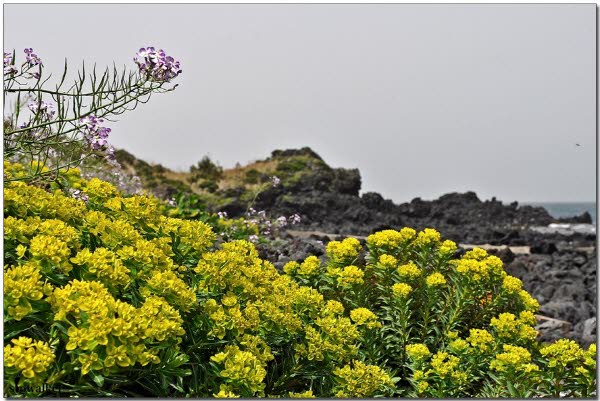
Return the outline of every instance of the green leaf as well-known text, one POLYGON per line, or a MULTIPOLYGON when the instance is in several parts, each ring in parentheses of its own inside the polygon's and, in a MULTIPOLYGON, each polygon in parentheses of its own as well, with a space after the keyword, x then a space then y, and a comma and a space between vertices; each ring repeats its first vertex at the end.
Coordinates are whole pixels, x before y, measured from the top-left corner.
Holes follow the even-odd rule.
POLYGON ((512 399, 513 398, 520 398, 518 391, 515 388, 511 382, 506 382, 507 388, 512 399))
POLYGON ((95 383, 100 387, 102 387, 104 383, 104 378, 102 375, 98 374, 93 371, 90 371, 89 373, 95 383))
POLYGON ((5 329, 8 331, 4 335, 4 340, 7 341, 21 333, 34 327, 35 327, 35 324, 31 324, 31 322, 23 321, 22 322, 12 323, 5 325, 5 329))

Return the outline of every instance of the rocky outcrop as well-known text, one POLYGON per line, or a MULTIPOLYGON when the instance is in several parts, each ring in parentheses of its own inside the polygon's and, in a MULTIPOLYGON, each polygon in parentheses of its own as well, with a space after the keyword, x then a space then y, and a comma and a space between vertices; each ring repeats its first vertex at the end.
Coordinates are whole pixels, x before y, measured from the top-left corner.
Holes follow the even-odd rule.
MULTIPOLYGON (((260 194, 256 200, 255 208, 267 210, 273 215, 286 215, 297 213, 303 217, 303 228, 309 230, 315 229, 335 233, 351 233, 363 236, 381 229, 409 226, 418 229, 434 227, 440 231, 444 237, 463 243, 487 243, 497 245, 528 245, 529 238, 523 237, 523 228, 533 226, 544 226, 557 221, 542 207, 519 205, 516 201, 506 205, 494 198, 483 201, 473 192, 447 194, 431 201, 415 198, 410 202, 397 204, 375 192, 369 192, 359 195, 361 180, 359 171, 355 169, 336 169, 328 167, 319 156, 307 147, 299 150, 274 151, 270 160, 285 157, 311 157, 318 162, 309 170, 297 175, 297 179, 284 182, 281 186, 269 189, 260 194)), ((586 221, 590 218, 584 214, 570 219, 574 221, 586 221)), ((226 212, 235 211, 226 206, 226 212)))

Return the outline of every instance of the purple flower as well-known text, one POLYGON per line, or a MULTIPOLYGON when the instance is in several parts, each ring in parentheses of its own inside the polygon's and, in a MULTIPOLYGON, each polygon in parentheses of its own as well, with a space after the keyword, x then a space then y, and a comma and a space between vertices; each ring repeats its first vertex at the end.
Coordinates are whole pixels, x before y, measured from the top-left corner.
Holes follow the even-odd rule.
POLYGON ((133 60, 138 66, 140 73, 144 75, 147 79, 160 82, 168 82, 179 75, 182 71, 180 67, 180 62, 167 55, 162 49, 157 52, 154 47, 148 47, 146 48, 140 48, 133 60))
POLYGON ((42 64, 41 60, 37 55, 33 53, 33 49, 31 48, 25 48, 24 51, 26 55, 26 61, 30 67, 31 67, 42 64))
POLYGON ((280 178, 279 178, 276 176, 272 176, 271 178, 272 186, 275 187, 279 186, 281 182, 280 178))
POLYGON ((279 216, 281 217, 277 218, 277 223, 278 223, 280 227, 284 227, 288 225, 287 218, 284 216, 279 216))
POLYGON ((28 107, 33 114, 38 115, 44 120, 49 120, 53 118, 56 113, 52 104, 46 103, 43 101, 32 101, 28 103, 28 107))
POLYGON ((89 115, 79 120, 80 128, 84 139, 92 150, 97 151, 106 151, 106 158, 111 164, 118 165, 118 163, 114 154, 114 148, 109 144, 108 139, 111 129, 106 127, 102 127, 99 125, 105 121, 98 118, 94 115, 89 115))
POLYGON ((81 200, 87 203, 89 201, 89 197, 82 191, 78 190, 75 190, 71 189, 70 192, 71 192, 71 196, 76 199, 81 200))
POLYGON ((256 243, 258 241, 259 237, 256 235, 250 235, 249 237, 249 241, 253 243, 256 243))
POLYGON ((5 67, 12 64, 12 57, 13 57, 12 53, 8 52, 4 52, 3 55, 3 63, 4 67, 5 67))
POLYGON ((18 71, 13 64, 13 57, 12 53, 4 52, 3 63, 4 70, 4 74, 12 74, 18 72, 18 71))
POLYGON ((105 157, 109 164, 113 165, 115 167, 121 167, 117 160, 116 159, 115 150, 113 146, 111 145, 107 145, 105 151, 105 157))
POLYGON ((227 217, 227 212, 218 212, 217 215, 219 218, 220 219, 228 218, 227 217))
POLYGON ((99 119, 94 115, 93 114, 82 118, 79 121, 79 123, 90 129, 96 129, 99 124, 104 122, 104 120, 103 119, 99 119))

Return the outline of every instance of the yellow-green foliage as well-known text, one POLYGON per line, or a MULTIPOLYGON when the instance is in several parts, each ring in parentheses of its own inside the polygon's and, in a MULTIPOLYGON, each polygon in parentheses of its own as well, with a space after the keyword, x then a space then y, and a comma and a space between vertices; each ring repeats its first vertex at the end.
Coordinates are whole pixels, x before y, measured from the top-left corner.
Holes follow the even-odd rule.
MULTIPOLYGON (((229 397, 347 397, 414 396, 445 397, 558 395, 590 396, 595 386, 595 345, 584 351, 575 343, 563 339, 552 345, 537 344, 534 326, 538 303, 523 289, 520 280, 506 275, 499 259, 477 248, 458 260, 451 260, 457 244, 442 240, 436 230, 386 230, 369 236, 365 247, 355 238, 329 242, 323 261, 313 256, 286 264, 281 272, 260 256, 252 243, 242 239, 219 242, 213 228, 204 222, 170 217, 161 201, 146 195, 126 197, 109 184, 96 179, 86 181, 71 171, 65 180, 88 195, 87 203, 59 190, 51 192, 16 181, 5 184, 4 227, 5 395, 43 396, 56 395, 94 396, 229 397)), ((5 164, 6 174, 14 176, 27 173, 23 166, 5 164)), ((242 224, 215 218, 214 227, 230 227, 242 224)))

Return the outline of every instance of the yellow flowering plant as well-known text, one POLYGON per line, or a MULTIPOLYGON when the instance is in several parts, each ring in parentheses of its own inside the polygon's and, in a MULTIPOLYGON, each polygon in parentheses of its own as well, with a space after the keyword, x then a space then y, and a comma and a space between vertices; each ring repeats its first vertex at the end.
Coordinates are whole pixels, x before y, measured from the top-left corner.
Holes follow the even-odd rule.
MULTIPOLYGON (((409 228, 379 231, 362 242, 354 238, 329 242, 325 258, 312 257, 287 263, 280 272, 271 262, 261 259, 255 246, 240 234, 220 235, 236 225, 224 218, 212 219, 203 214, 174 214, 162 203, 149 195, 126 196, 110 184, 96 179, 85 180, 71 170, 64 182, 87 193, 88 200, 76 199, 60 187, 40 188, 15 180, 4 187, 4 269, 5 395, 35 397, 60 396, 207 397, 415 397, 557 396, 594 396, 596 382, 595 345, 586 350, 564 339, 547 345, 536 342, 535 314, 539 304, 523 289, 520 280, 506 275, 499 259, 477 248, 454 260, 456 246, 431 228, 418 232, 409 228)), ((26 174, 25 168, 5 162, 5 168, 11 175, 26 174)))

